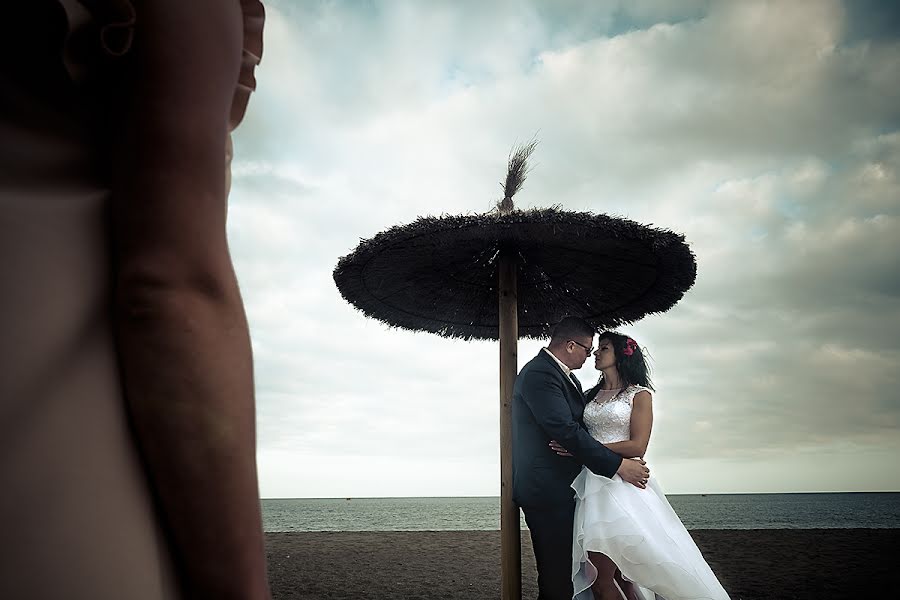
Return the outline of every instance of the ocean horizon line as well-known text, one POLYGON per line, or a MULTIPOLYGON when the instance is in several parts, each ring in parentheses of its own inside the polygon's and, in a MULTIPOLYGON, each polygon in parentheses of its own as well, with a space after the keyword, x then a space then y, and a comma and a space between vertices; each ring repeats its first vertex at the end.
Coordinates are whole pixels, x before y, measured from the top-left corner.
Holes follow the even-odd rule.
MULTIPOLYGON (((403 496, 393 497, 284 498, 260 499, 265 531, 395 531, 436 530, 498 530, 500 523, 500 502, 498 496, 403 496)), ((900 530, 900 492, 856 492, 712 494, 673 494, 668 496, 669 502, 687 529, 891 528, 900 530)), ((520 526, 525 526, 520 514, 520 526)))
MULTIPOLYGON (((474 499, 501 498, 497 495, 429 495, 425 496, 286 496, 278 496, 260 497, 260 500, 381 500, 404 499, 462 499, 469 498, 474 499)), ((891 494, 900 493, 900 490, 831 490, 829 491, 796 491, 774 492, 702 492, 680 493, 666 493, 666 497, 673 496, 749 496, 818 494, 891 494)))

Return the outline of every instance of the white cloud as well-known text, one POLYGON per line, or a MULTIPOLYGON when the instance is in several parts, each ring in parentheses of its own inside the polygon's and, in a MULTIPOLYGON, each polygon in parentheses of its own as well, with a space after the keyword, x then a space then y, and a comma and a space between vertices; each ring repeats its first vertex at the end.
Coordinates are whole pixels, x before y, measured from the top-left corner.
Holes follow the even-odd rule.
MULTIPOLYGON (((484 212, 497 200, 508 148, 537 134, 536 165, 516 202, 521 207, 553 205, 620 215, 684 233, 698 258, 698 282, 678 306, 627 329, 653 354, 658 393, 651 456, 664 484, 676 492, 900 489, 900 480, 883 478, 898 450, 900 333, 900 131, 900 45, 891 39, 845 41, 848 13, 839 2, 655 2, 496 4, 398 2, 364 7, 337 3, 270 3, 258 91, 238 132, 229 225, 231 245, 251 323, 257 371, 261 483, 263 496, 497 494, 498 444, 497 347, 393 330, 364 317, 342 300, 330 276, 336 262, 362 239, 425 214, 484 212), (849 455, 861 467, 848 476, 849 455)), ((533 356, 541 344, 521 342, 520 365, 533 356)), ((578 373, 586 384, 596 379, 589 366, 578 373)))

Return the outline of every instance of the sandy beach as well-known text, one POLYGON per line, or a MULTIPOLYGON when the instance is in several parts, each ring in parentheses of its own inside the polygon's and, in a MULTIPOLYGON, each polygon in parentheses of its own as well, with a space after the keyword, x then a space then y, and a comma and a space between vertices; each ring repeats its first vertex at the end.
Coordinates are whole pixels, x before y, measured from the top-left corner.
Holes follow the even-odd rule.
MULTIPOLYGON (((432 599, 436 598, 499 599, 499 531, 473 531, 469 532, 367 532, 267 533, 267 542, 270 576, 274 600, 353 599, 432 599)), ((900 580, 896 573, 900 558, 900 529, 833 529, 825 530, 697 530, 690 532, 733 600, 900 598, 900 580)), ((534 562, 527 532, 523 532, 523 598, 536 599, 534 562)))

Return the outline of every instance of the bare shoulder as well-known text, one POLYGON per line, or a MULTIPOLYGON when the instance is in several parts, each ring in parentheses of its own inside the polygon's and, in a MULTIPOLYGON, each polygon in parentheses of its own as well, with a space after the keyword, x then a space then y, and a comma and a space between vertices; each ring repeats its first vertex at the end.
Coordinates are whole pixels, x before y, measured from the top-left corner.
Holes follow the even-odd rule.
POLYGON ((635 394, 633 401, 636 404, 650 404, 652 401, 652 396, 649 390, 643 389, 635 394))

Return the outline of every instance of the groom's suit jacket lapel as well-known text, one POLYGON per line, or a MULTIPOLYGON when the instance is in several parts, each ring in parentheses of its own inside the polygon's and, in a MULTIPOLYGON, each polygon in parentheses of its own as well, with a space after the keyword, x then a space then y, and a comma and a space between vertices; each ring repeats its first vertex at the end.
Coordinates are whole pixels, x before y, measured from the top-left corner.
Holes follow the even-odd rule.
POLYGON ((571 381, 572 380, 579 392, 582 396, 582 402, 584 394, 582 386, 579 380, 574 375, 574 373, 570 374, 570 376, 571 381))
POLYGON ((564 386, 564 393, 575 417, 580 420, 582 416, 584 407, 584 397, 580 385, 576 383, 577 380, 571 378, 564 373, 559 364, 543 349, 538 352, 552 368, 554 373, 558 376, 564 386))

